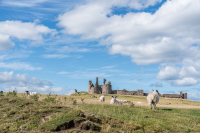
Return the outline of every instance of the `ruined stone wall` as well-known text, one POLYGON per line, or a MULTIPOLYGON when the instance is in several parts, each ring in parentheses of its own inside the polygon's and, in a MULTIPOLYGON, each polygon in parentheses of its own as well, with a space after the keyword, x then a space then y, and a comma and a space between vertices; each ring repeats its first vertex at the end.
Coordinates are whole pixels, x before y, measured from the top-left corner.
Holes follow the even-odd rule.
POLYGON ((123 90, 117 90, 117 94, 124 94, 126 92, 123 90))
MULTIPOLYGON (((126 89, 120 90, 112 90, 111 82, 110 81, 106 84, 105 85, 106 79, 104 79, 103 84, 104 85, 99 85, 98 82, 98 77, 96 77, 96 82, 95 87, 92 82, 93 81, 89 81, 89 85, 88 92, 90 94, 115 94, 130 95, 146 96, 148 95, 148 93, 144 93, 143 90, 131 91, 127 91, 126 89)), ((159 94, 160 97, 177 98, 180 98, 187 99, 187 93, 184 93, 183 95, 182 91, 180 91, 180 95, 176 94, 162 94, 164 95, 159 94)))
POLYGON ((163 97, 172 98, 182 98, 182 96, 178 94, 163 94, 163 97))
POLYGON ((187 93, 184 93, 183 95, 183 99, 187 99, 187 93))
POLYGON ((143 96, 144 94, 143 95, 143 90, 137 90, 137 95, 139 96, 143 96))
POLYGON ((102 94, 111 94, 112 92, 111 85, 109 84, 105 84, 104 86, 103 84, 102 90, 102 94))
POLYGON ((95 87, 91 87, 88 93, 91 94, 95 94, 96 90, 95 87))
POLYGON ((137 91, 127 91, 123 93, 126 95, 137 95, 137 91))
POLYGON ((117 94, 117 90, 114 90, 110 93, 113 94, 117 94))
POLYGON ((110 81, 106 84, 105 85, 106 79, 103 79, 102 93, 103 94, 111 94, 112 93, 112 89, 111 86, 112 88, 111 83, 110 81))

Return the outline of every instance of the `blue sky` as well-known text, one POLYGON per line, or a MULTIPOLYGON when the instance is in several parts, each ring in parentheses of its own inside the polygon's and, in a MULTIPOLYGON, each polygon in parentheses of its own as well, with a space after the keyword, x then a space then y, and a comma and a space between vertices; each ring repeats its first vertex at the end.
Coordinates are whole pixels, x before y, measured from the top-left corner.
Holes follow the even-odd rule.
POLYGON ((99 83, 102 84, 104 78, 111 82, 113 90, 119 89, 135 90, 142 89, 146 92, 150 92, 154 89, 158 89, 160 93, 170 93, 177 94, 181 91, 188 93, 188 99, 200 101, 199 95, 200 91, 199 79, 200 77, 200 50, 199 46, 200 42, 199 36, 200 26, 200 0, 108 0, 57 0, 56 2, 52 0, 34 0, 30 2, 25 0, 0 0, 0 86, 2 91, 8 91, 17 88, 18 92, 23 92, 27 90, 42 93, 46 93, 53 92, 59 94, 71 94, 76 89, 79 91, 88 91, 88 81, 91 79, 94 85, 96 77, 99 77, 99 83))

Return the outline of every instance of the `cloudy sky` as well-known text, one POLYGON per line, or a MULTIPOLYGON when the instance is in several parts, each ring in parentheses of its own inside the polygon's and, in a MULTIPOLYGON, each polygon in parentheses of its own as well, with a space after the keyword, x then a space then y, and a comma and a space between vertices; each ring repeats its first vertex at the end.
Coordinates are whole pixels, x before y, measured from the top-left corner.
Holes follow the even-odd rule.
POLYGON ((88 81, 92 80, 95 85, 95 78, 99 76, 99 83, 102 84, 104 78, 111 82, 113 91, 119 89, 133 90, 142 89, 146 92, 150 92, 154 89, 158 89, 161 94, 166 93, 170 93, 177 94, 181 91, 188 93, 188 99, 200 101, 200 86, 199 82, 200 78, 200 4, 200 0, 108 0, 56 0, 35 0, 31 1, 23 0, 0 0, 0 90, 7 91, 17 88, 18 92, 23 92, 27 90, 42 93, 46 93, 53 92, 59 94, 71 94, 76 89, 79 91, 87 91, 88 87, 88 81))

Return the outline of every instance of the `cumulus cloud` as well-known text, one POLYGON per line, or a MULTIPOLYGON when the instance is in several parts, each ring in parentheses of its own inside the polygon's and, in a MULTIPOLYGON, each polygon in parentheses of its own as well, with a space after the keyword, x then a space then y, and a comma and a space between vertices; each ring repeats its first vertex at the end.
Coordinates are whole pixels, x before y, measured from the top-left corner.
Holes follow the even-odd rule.
POLYGON ((199 94, 200 96, 200 93, 198 93, 188 92, 187 94, 187 98, 193 100, 200 101, 199 94))
POLYGON ((0 24, 0 50, 5 50, 6 48, 13 47, 15 44, 9 39, 15 37, 16 38, 20 40, 26 39, 31 40, 37 42, 42 42, 43 38, 43 35, 49 34, 53 35, 57 33, 58 32, 54 29, 50 29, 47 27, 46 26, 37 24, 37 22, 30 22, 12 21, 1 21, 0 24))
POLYGON ((153 14, 145 12, 130 12, 124 15, 118 15, 112 14, 112 6, 121 7, 128 7, 138 9, 147 7, 150 5, 155 5, 160 0, 140 1, 107 1, 101 0, 103 1, 90 1, 86 4, 77 6, 72 10, 66 12, 66 13, 59 15, 58 19, 59 21, 58 25, 64 28, 63 33, 71 34, 76 35, 81 35, 82 39, 101 39, 100 44, 105 45, 109 45, 109 54, 119 54, 126 55, 131 57, 133 62, 140 65, 144 65, 162 63, 178 63, 182 62, 185 58, 196 59, 200 58, 200 50, 199 48, 200 40, 198 36, 200 29, 199 25, 200 19, 200 9, 198 6, 200 2, 199 0, 168 0, 153 14), (139 7, 137 3, 141 4, 139 7), (192 45, 196 44, 197 46, 192 45))
POLYGON ((16 62, 8 63, 0 62, 0 68, 5 68, 17 70, 32 70, 30 71, 35 70, 40 70, 43 68, 38 67, 34 67, 29 64, 30 63, 20 62, 16 62))
POLYGON ((5 91, 11 91, 16 88, 18 92, 23 93, 28 90, 29 91, 35 91, 39 93, 46 93, 46 94, 50 92, 54 92, 56 94, 71 94, 71 90, 67 90, 61 87, 54 87, 52 83, 50 81, 46 80, 41 80, 36 77, 31 77, 27 74, 16 74, 15 76, 13 71, 9 72, 5 71, 6 72, 0 72, 0 83, 1 83, 4 85, 0 88, 3 89, 5 91))
POLYGON ((43 25, 40 25, 35 22, 31 23, 31 22, 12 21, 1 21, 0 24, 0 34, 8 35, 14 37, 18 38, 19 39, 28 39, 38 41, 42 40, 42 34, 47 34, 52 33, 52 34, 56 32, 56 30, 52 29, 50 29, 47 27, 43 25))
POLYGON ((0 83, 12 82, 14 78, 13 73, 13 71, 9 72, 5 71, 7 72, 0 72, 0 83))
POLYGON ((11 42, 8 35, 4 35, 0 34, 0 51, 5 50, 10 47, 14 47, 16 45, 12 42, 11 42))
MULTIPOLYGON (((188 86, 195 85, 199 83, 198 80, 190 77, 186 78, 175 80, 175 85, 178 86, 188 86)), ((173 82, 173 84, 174 84, 174 83, 173 82)))
POLYGON ((200 67, 199 69, 200 64, 200 60, 198 60, 194 61, 190 59, 187 59, 183 61, 181 66, 165 66, 165 67, 160 69, 159 73, 157 74, 156 78, 163 80, 165 80, 172 85, 177 86, 189 86, 196 85, 200 82, 198 80, 200 77, 200 71, 199 73, 200 67))
POLYGON ((166 66, 166 67, 161 69, 159 73, 157 74, 157 78, 160 79, 165 80, 169 80, 178 79, 179 77, 180 68, 171 66, 166 66))

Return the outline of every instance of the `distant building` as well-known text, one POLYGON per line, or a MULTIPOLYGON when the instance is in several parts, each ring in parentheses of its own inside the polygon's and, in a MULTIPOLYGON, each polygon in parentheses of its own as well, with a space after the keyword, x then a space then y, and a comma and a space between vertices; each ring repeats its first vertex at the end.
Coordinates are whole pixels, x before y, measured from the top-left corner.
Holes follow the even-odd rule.
MULTIPOLYGON (((126 89, 120 90, 112 90, 112 86, 110 80, 106 85, 105 82, 106 84, 106 79, 103 79, 103 85, 99 85, 98 82, 98 77, 96 77, 96 80, 95 87, 90 79, 89 84, 88 93, 91 94, 116 94, 131 95, 143 96, 147 96, 148 94, 149 93, 144 93, 143 90, 131 91, 127 91, 126 89)), ((182 90, 180 93, 181 94, 162 94, 164 95, 159 94, 160 97, 174 98, 178 98, 187 99, 187 93, 182 94, 182 90)))

